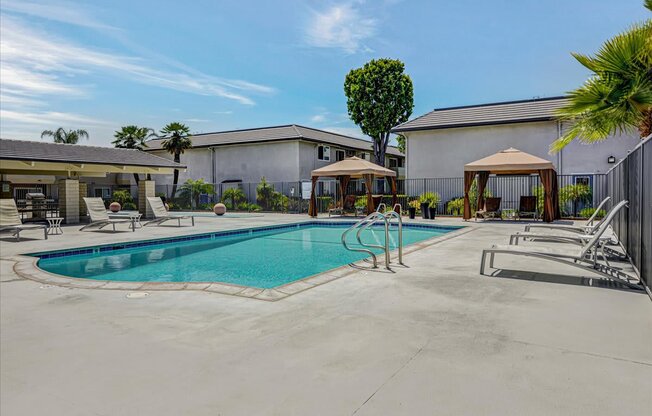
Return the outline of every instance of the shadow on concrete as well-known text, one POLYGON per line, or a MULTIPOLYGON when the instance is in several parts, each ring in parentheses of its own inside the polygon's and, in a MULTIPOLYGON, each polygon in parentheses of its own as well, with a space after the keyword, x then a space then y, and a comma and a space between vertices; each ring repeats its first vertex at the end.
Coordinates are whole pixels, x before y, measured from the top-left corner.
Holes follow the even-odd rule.
POLYGON ((621 283, 596 276, 597 277, 584 277, 571 275, 553 274, 507 269, 498 269, 489 276, 495 277, 549 283, 593 287, 616 290, 626 291, 636 293, 646 294, 645 289, 635 289, 621 283))

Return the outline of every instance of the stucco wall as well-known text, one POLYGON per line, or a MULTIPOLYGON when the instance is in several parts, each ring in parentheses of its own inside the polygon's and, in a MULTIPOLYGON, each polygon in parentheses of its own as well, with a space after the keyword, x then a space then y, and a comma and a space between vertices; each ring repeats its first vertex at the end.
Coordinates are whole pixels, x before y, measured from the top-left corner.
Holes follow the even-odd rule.
MULTIPOLYGON (((243 182, 258 182, 263 175, 271 182, 282 181, 293 181, 297 179, 299 173, 298 162, 298 142, 283 142, 281 143, 273 143, 215 147, 215 182, 219 183, 226 180, 239 180, 243 182)), ((181 157, 181 163, 187 166, 187 172, 180 172, 179 183, 183 183, 187 179, 197 179, 204 178, 207 182, 211 182, 213 178, 212 170, 213 166, 211 151, 208 147, 187 150, 181 157)), ((156 178, 157 183, 163 184, 172 183, 173 179, 172 175, 161 175, 156 178)), ((154 154, 170 159, 174 158, 163 151, 155 151, 154 154)))
POLYGON ((558 136, 558 126, 556 120, 547 122, 524 123, 411 132, 407 133, 407 178, 426 178, 459 177, 463 176, 463 165, 507 148, 512 147, 552 161, 560 174, 589 173, 605 173, 612 165, 607 164, 607 157, 613 155, 618 159, 623 157, 639 142, 635 134, 610 139, 602 143, 592 145, 572 144, 556 155, 549 155, 549 146, 558 136))

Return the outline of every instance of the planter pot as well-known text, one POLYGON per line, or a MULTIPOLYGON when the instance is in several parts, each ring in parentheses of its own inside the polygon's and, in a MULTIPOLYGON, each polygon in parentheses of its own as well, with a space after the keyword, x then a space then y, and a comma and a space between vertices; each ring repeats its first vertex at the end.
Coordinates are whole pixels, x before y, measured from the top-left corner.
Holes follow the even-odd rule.
POLYGON ((109 210, 114 213, 116 213, 120 211, 122 207, 121 206, 118 202, 112 202, 109 206, 109 210))
POLYGON ((412 207, 409 207, 408 209, 409 217, 410 219, 414 219, 416 214, 416 208, 412 207))
POLYGON ((427 203, 421 203, 421 211, 422 219, 428 219, 429 217, 429 204, 427 203))
POLYGON ((435 207, 429 207, 429 218, 433 220, 434 220, 437 212, 437 208, 435 207))

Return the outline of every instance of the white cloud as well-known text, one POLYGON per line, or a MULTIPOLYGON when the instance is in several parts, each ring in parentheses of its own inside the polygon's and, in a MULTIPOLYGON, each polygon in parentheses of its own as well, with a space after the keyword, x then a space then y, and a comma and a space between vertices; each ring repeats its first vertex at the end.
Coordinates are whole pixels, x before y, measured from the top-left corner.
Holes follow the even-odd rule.
POLYGON ((209 122, 212 120, 197 118, 188 118, 183 121, 197 123, 204 123, 209 122))
POLYGON ((222 97, 247 105, 256 104, 246 93, 271 93, 275 91, 272 87, 251 83, 246 81, 225 79, 204 74, 197 71, 185 71, 171 72, 149 66, 147 61, 142 58, 102 52, 76 45, 63 39, 56 39, 51 35, 34 31, 20 21, 3 16, 3 23, 0 29, 0 61, 2 65, 2 85, 22 95, 58 94, 71 95, 82 95, 86 88, 72 83, 77 75, 91 73, 103 73, 109 76, 119 76, 136 82, 193 94, 222 97))
POLYGON ((1 109, 0 116, 4 122, 12 122, 20 124, 24 124, 50 126, 54 126, 73 124, 96 125, 108 125, 108 122, 72 113, 46 111, 40 112, 17 111, 1 109))
POLYGON ((214 114, 225 115, 229 115, 233 114, 233 111, 229 110, 225 110, 227 111, 215 111, 214 114))
POLYGON ((323 114, 319 114, 312 116, 310 119, 312 122, 319 123, 326 121, 326 116, 323 114))
POLYGON ((322 127, 322 129, 328 131, 352 137, 364 139, 370 141, 370 138, 362 133, 359 128, 353 127, 346 127, 329 126, 325 127, 322 127))
POLYGON ((341 4, 330 7, 326 10, 319 12, 313 12, 313 17, 306 30, 306 42, 312 46, 324 48, 334 48, 341 49, 348 53, 355 53, 361 51, 365 52, 371 49, 362 42, 371 38, 376 34, 378 21, 374 19, 362 17, 358 9, 349 4, 341 4))
POLYGON ((28 1, 3 0, 2 5, 3 11, 17 13, 26 15, 55 21, 93 29, 108 30, 119 30, 116 28, 105 24, 95 18, 79 7, 79 4, 65 3, 51 3, 47 4, 28 1))

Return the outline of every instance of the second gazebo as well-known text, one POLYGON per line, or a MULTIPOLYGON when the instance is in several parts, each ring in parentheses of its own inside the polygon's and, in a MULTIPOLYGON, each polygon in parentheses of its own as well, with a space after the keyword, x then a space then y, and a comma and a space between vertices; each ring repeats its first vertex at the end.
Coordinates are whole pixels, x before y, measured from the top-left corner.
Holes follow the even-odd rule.
POLYGON ((558 186, 557 175, 553 164, 549 161, 513 148, 510 148, 479 160, 464 165, 464 219, 468 220, 472 216, 469 198, 469 191, 477 174, 478 176, 478 207, 482 207, 484 202, 484 191, 490 174, 503 175, 520 175, 539 174, 544 190, 543 218, 545 222, 551 222, 561 217, 558 200, 558 186))
POLYGON ((396 191, 396 172, 365 160, 355 157, 351 157, 321 168, 311 171, 312 188, 310 198, 309 215, 313 217, 317 217, 316 190, 317 180, 321 177, 331 177, 336 178, 339 182, 341 198, 340 202, 343 207, 346 190, 350 179, 355 178, 363 178, 365 183, 367 196, 367 212, 369 213, 375 210, 372 195, 373 177, 385 178, 390 182, 393 200, 393 205, 397 202, 396 191))

